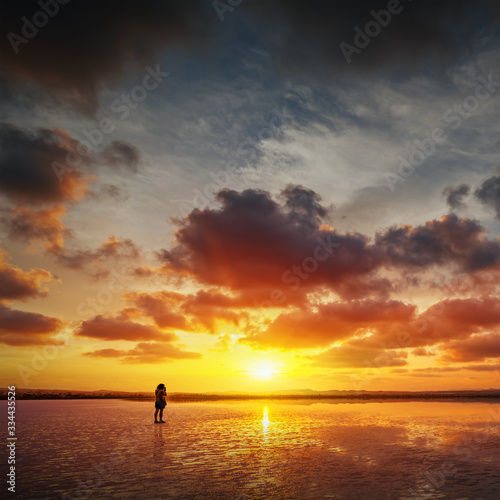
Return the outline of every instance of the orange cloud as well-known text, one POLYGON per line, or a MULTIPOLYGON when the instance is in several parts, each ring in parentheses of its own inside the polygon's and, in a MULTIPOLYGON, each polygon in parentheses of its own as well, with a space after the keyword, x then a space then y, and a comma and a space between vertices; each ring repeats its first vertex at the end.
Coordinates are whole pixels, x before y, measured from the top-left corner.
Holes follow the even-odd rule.
POLYGON ((123 299, 134 302, 144 315, 153 318, 156 324, 162 328, 171 328, 191 331, 191 328, 184 316, 178 312, 179 304, 183 299, 183 295, 174 292, 164 291, 152 294, 137 292, 132 292, 124 295, 123 299))
POLYGON ((16 300, 37 297, 45 297, 48 292, 47 288, 42 286, 42 282, 49 282, 54 279, 53 275, 49 272, 42 269, 35 269, 25 272, 18 268, 8 264, 9 256, 7 252, 0 248, 0 300, 16 300))
POLYGON ((465 339, 476 333, 487 332, 500 325, 500 298, 494 297, 483 297, 481 298, 455 299, 447 299, 431 306, 419 316, 419 323, 413 324, 414 335, 428 345, 441 341, 456 339, 465 339))
POLYGON ((303 305, 309 292, 327 289, 347 300, 375 297, 387 299, 392 291, 417 285, 424 271, 439 268, 446 272, 452 271, 460 273, 462 281, 479 274, 500 272, 500 239, 488 239, 486 229, 476 221, 451 215, 427 222, 420 226, 395 226, 379 232, 372 244, 367 236, 357 233, 341 234, 324 223, 329 211, 320 204, 320 198, 316 193, 301 186, 288 186, 281 195, 279 204, 267 192, 249 189, 242 192, 223 190, 215 196, 222 206, 218 209, 194 209, 183 221, 177 221, 176 241, 172 247, 157 253, 162 265, 159 269, 146 268, 138 269, 137 274, 145 275, 157 273, 191 277, 202 285, 222 287, 265 306, 303 305), (390 271, 391 279, 381 274, 390 271), (413 273, 410 280, 407 273, 413 273))
POLYGON ((436 355, 432 352, 428 350, 423 347, 418 347, 412 351, 412 355, 417 356, 433 356, 436 355))
POLYGON ((109 358, 118 358, 124 363, 159 363, 169 361, 184 359, 199 359, 203 356, 200 353, 185 351, 173 345, 157 342, 153 343, 138 343, 134 348, 129 350, 103 349, 85 353, 86 356, 109 358))
POLYGON ((66 213, 66 208, 61 203, 50 207, 36 210, 22 206, 15 207, 10 209, 4 210, 5 215, 1 216, 1 221, 7 229, 9 237, 13 239, 29 243, 29 251, 35 252, 37 248, 41 248, 53 254, 58 254, 62 252, 64 247, 65 238, 73 236, 72 230, 67 229, 62 220, 66 213))
POLYGON ((107 318, 101 315, 98 315, 91 319, 82 322, 79 328, 76 332, 77 336, 87 337, 110 341, 111 340, 126 340, 130 341, 145 340, 172 341, 177 340, 177 336, 173 333, 169 332, 163 332, 152 326, 132 322, 127 319, 119 318, 107 318))
POLYGON ((42 314, 11 309, 11 308, 0 303, 0 342, 9 345, 32 345, 59 344, 62 343, 51 336, 63 327, 63 322, 57 318, 46 316, 42 314))
POLYGON ((161 291, 153 293, 137 292, 126 293, 123 298, 134 303, 144 316, 152 318, 159 327, 179 329, 185 331, 195 331, 201 328, 215 334, 218 319, 238 324, 240 320, 248 316, 245 312, 231 310, 248 306, 247 301, 238 297, 230 297, 218 292, 201 290, 194 294, 183 294, 167 291, 161 291))
POLYGON ((246 343, 256 347, 275 347, 289 349, 298 348, 327 346, 333 342, 374 331, 380 331, 398 324, 407 325, 415 312, 415 306, 393 300, 388 302, 372 300, 339 303, 320 304, 313 310, 309 309, 280 314, 269 326, 266 330, 253 332, 240 339, 240 342, 246 343))
POLYGON ((484 361, 493 358, 500 358, 500 333, 491 333, 489 334, 475 335, 465 340, 459 340, 451 342, 445 345, 445 351, 442 357, 443 360, 455 362, 473 362, 484 361))
MULTIPOLYGON (((57 258, 60 263, 68 267, 76 269, 102 264, 107 259, 138 259, 141 255, 141 249, 130 239, 111 236, 96 249, 68 249, 65 241, 74 239, 74 232, 66 227, 62 220, 66 213, 66 209, 63 203, 46 208, 37 209, 21 206, 3 210, 4 214, 0 217, 0 221, 7 229, 9 237, 13 240, 21 241, 29 244, 28 251, 33 253, 42 250, 57 258)), ((102 278, 109 276, 109 271, 105 270, 95 274, 102 278)))
POLYGON ((403 351, 386 350, 382 348, 378 348, 361 347, 347 343, 337 347, 333 347, 315 356, 306 357, 311 360, 315 366, 321 366, 335 368, 375 368, 404 366, 408 364, 406 360, 408 354, 403 351))
MULTIPOLYGON (((159 258, 172 273, 187 274, 205 284, 226 287, 234 291, 244 292, 253 301, 269 295, 273 289, 288 290, 287 302, 301 304, 307 291, 326 285, 340 292, 344 285, 353 279, 373 272, 379 264, 379 257, 368 244, 366 237, 356 234, 343 235, 331 230, 324 225, 322 219, 329 212, 319 204, 319 195, 301 186, 290 186, 282 192, 283 205, 274 201, 266 191, 246 190, 241 193, 229 190, 218 192, 217 199, 223 204, 220 210, 195 210, 179 223, 176 235, 176 244, 172 249, 159 252, 159 258)), ((360 293, 369 295, 372 281, 366 280, 364 289, 360 293)))

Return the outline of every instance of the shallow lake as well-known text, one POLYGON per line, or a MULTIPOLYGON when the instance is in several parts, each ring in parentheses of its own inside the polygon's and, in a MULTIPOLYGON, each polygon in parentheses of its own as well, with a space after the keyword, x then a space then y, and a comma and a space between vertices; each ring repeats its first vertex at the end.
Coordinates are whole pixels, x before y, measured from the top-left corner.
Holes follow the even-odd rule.
MULTIPOLYGON (((168 404, 164 414, 165 424, 153 424, 153 402, 119 400, 55 400, 51 401, 18 401, 16 409, 16 498, 78 498, 267 499, 442 499, 500 499, 500 404, 481 402, 431 402, 417 401, 379 402, 252 401, 168 404)), ((6 401, 2 401, 2 433, 6 430, 6 401)), ((2 497, 9 495, 4 482, 2 497)))

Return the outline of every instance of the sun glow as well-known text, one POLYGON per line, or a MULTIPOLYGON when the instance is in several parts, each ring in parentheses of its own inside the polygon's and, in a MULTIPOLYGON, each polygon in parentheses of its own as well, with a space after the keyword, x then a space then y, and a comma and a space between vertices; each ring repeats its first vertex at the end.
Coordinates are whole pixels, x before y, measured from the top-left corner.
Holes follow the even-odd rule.
POLYGON ((271 378, 277 374, 279 373, 279 371, 269 365, 263 365, 256 367, 250 371, 250 374, 254 377, 260 379, 267 379, 271 378))

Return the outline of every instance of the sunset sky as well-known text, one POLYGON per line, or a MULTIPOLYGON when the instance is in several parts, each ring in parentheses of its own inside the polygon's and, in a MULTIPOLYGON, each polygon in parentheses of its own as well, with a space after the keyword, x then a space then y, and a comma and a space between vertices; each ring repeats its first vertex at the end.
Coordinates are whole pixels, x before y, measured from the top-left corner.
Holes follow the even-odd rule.
POLYGON ((170 392, 296 390, 426 390, 500 388, 500 7, 497 1, 255 1, 251 0, 112 2, 42 0, 38 2, 1 2, 0 149, 0 327, 2 385, 51 389, 148 391, 163 381, 170 392))

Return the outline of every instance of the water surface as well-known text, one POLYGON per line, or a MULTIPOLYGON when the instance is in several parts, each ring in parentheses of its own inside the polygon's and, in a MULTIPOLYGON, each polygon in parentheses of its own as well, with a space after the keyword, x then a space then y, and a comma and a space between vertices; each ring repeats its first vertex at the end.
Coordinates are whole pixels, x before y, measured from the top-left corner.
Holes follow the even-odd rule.
MULTIPOLYGON (((305 401, 293 402, 266 401, 169 404, 165 412, 166 424, 153 425, 153 403, 118 400, 56 400, 52 401, 17 401, 17 498, 48 498, 231 499, 324 499, 500 499, 500 404, 483 403, 401 401, 397 402, 335 403, 305 401)), ((6 415, 6 402, 2 400, 2 414, 6 415)))

